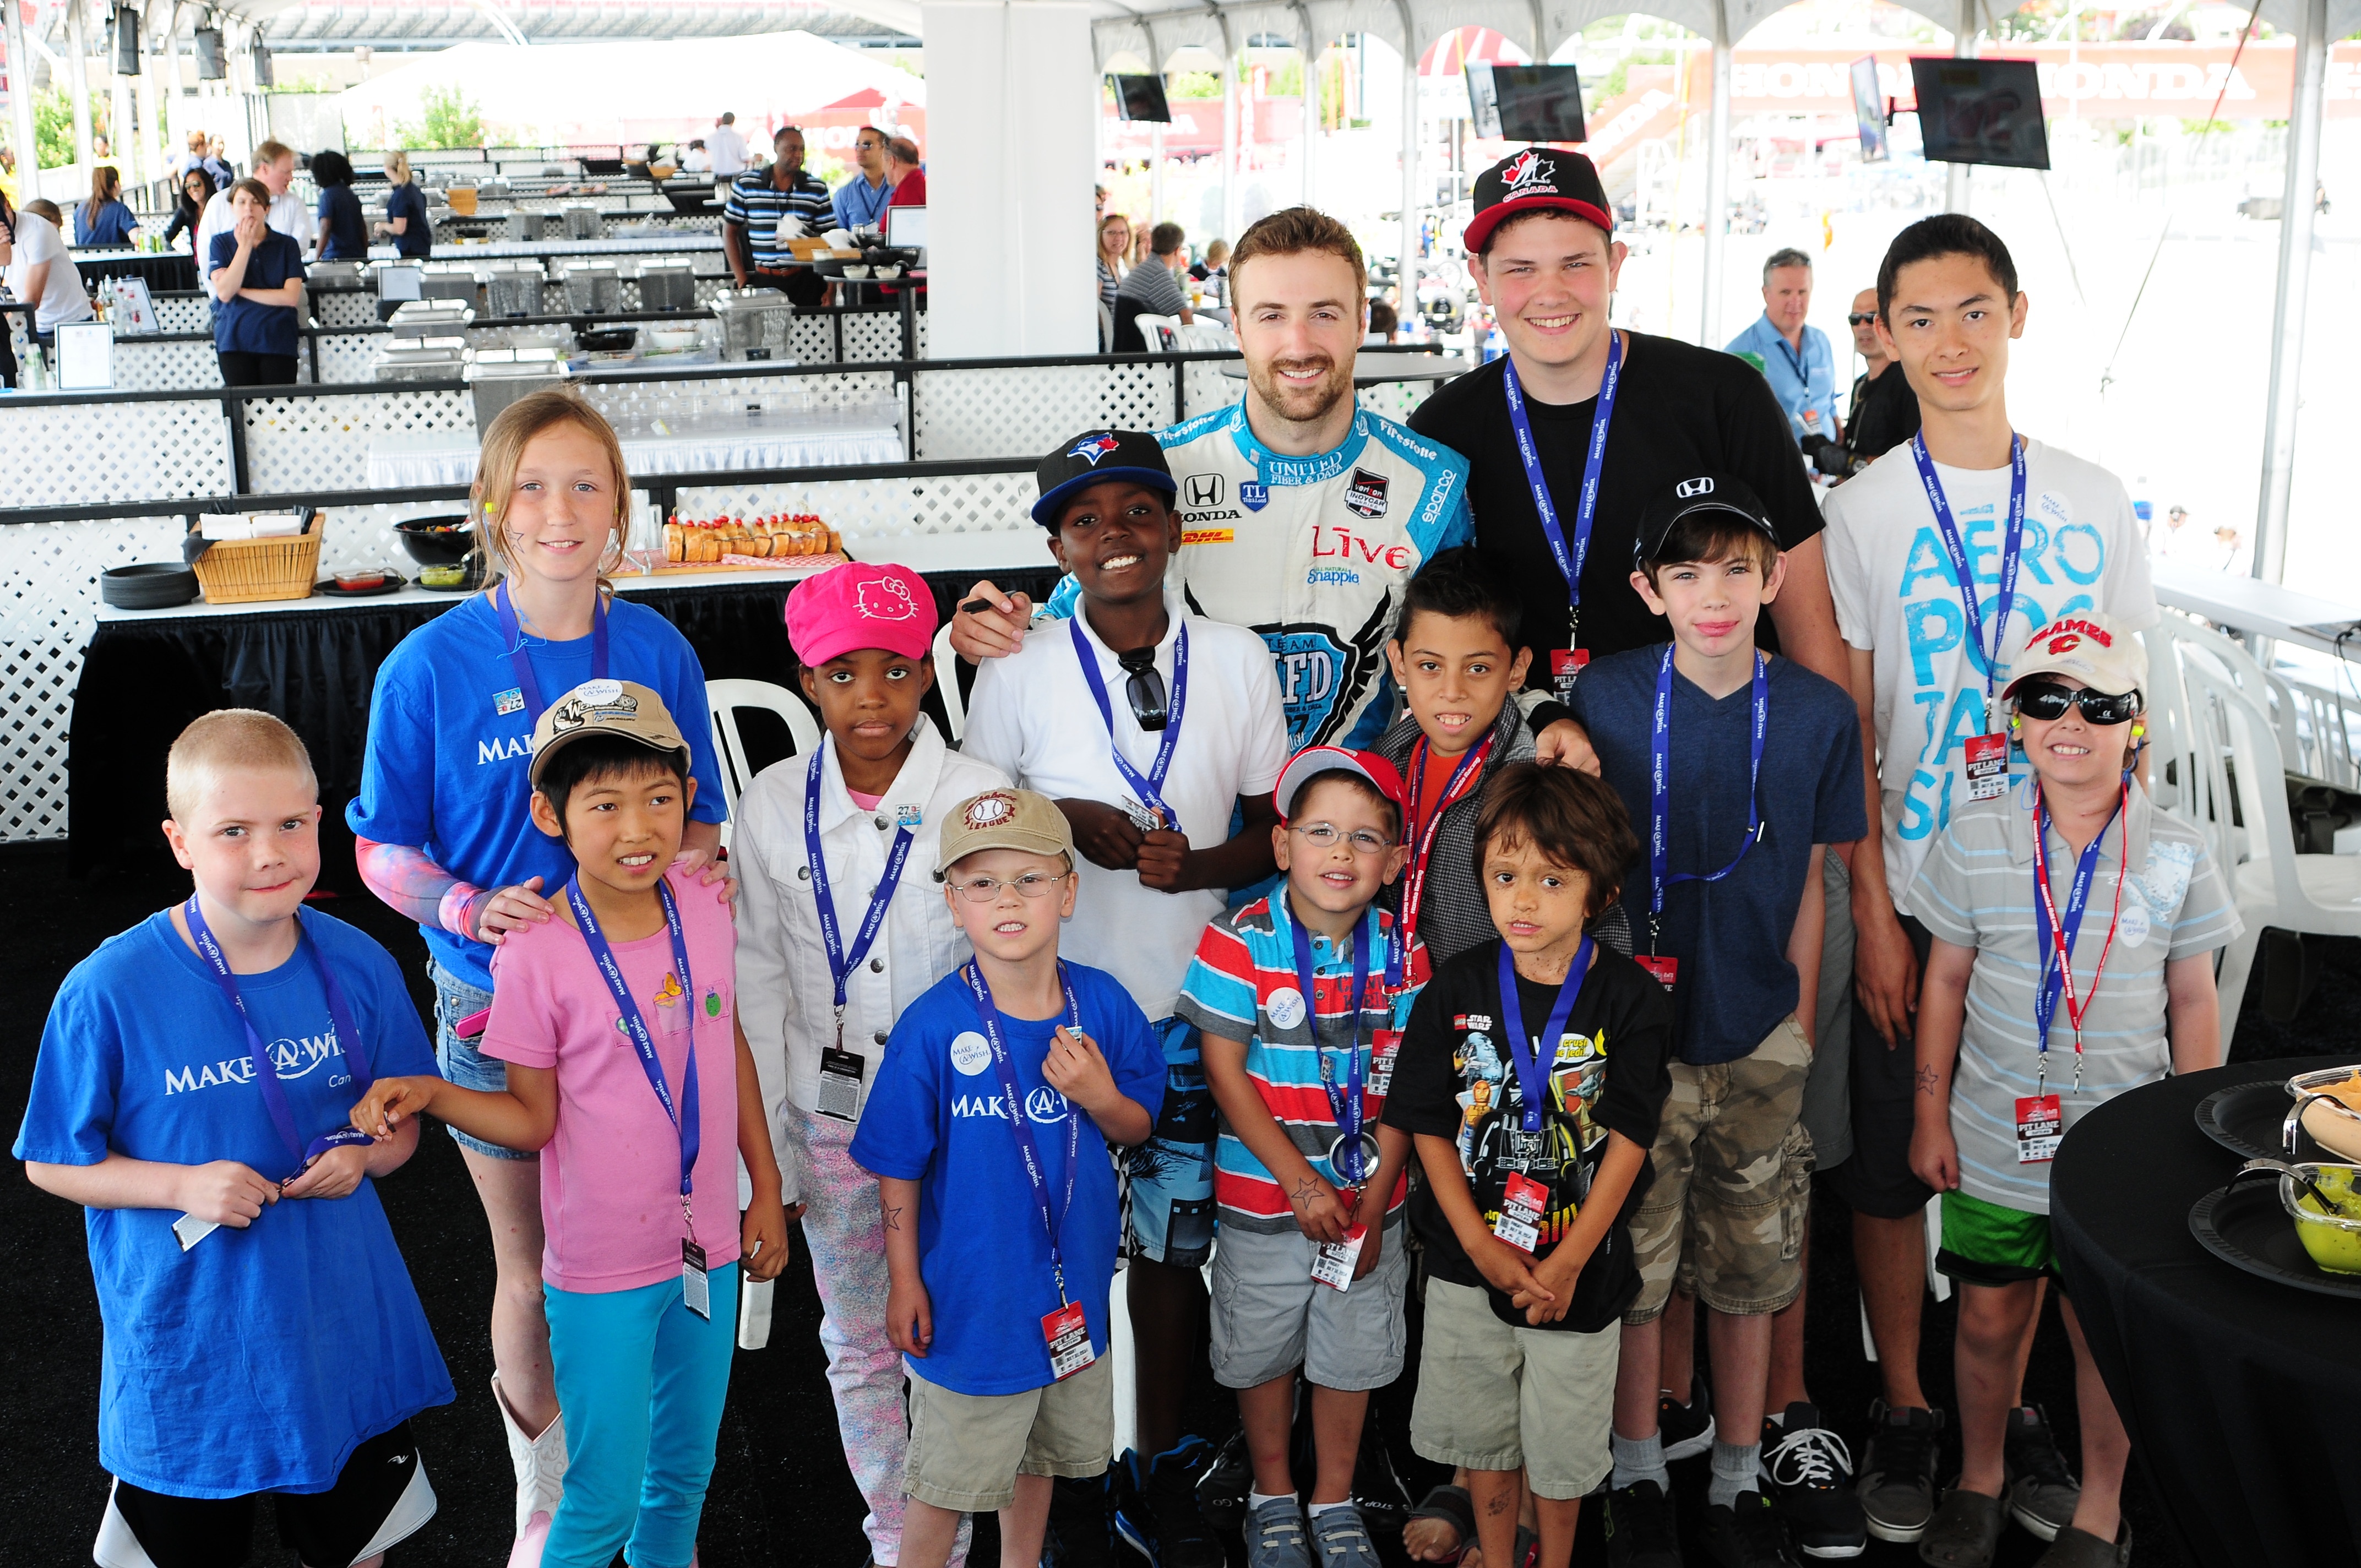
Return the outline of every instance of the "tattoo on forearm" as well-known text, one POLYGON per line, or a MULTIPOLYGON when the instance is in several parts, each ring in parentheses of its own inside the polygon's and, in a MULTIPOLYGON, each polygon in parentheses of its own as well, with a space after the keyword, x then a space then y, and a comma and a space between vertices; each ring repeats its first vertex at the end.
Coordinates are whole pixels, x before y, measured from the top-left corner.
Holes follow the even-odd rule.
POLYGON ((1940 1091, 1941 1075, 1930 1066, 1922 1065, 1916 1071, 1919 1091, 1931 1097, 1938 1095, 1940 1091))
POLYGON ((900 1228, 898 1217, 903 1211, 904 1206, 894 1206, 885 1209, 884 1212, 884 1228, 889 1231, 898 1231, 900 1228))

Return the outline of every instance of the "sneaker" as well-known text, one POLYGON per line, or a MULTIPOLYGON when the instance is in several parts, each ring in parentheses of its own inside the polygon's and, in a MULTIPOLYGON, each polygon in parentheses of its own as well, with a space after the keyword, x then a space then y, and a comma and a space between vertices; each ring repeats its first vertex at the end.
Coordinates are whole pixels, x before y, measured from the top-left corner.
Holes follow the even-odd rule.
POLYGON ((1295 1497, 1271 1499, 1253 1508, 1247 1516, 1244 1534, 1247 1552, 1248 1568, 1312 1568, 1301 1506, 1295 1497))
POLYGON ((1708 1453, 1717 1435, 1710 1395, 1701 1368, 1693 1376, 1691 1398, 1687 1404, 1676 1402, 1667 1390, 1660 1390, 1658 1426, 1664 1458, 1668 1463, 1687 1459, 1708 1453))
POLYGON ((1776 1507, 1759 1491, 1740 1492, 1733 1505, 1710 1505, 1704 1510, 1703 1544, 1712 1562, 1723 1568, 1798 1568, 1787 1550, 1786 1535, 1776 1507))
POLYGON ((1084 1478, 1055 1477, 1042 1562, 1049 1568, 1115 1568, 1115 1557, 1109 1504, 1110 1477, 1105 1475, 1084 1478))
POLYGON ((1368 1528, 1356 1506, 1349 1502, 1324 1509, 1309 1519, 1318 1563, 1324 1568, 1381 1568, 1368 1528))
POLYGON ((2060 1531, 2070 1525, 2080 1499, 2081 1487, 2057 1447, 2041 1407, 2030 1404, 2009 1412, 2004 1433, 2004 1469, 2007 1479, 2005 1500, 2010 1513, 2026 1530, 2045 1541, 2057 1541, 2060 1531))
POLYGON ((1942 1411, 1918 1408, 1888 1408, 1882 1399, 1873 1401, 1870 1415, 1872 1431, 1856 1489, 1868 1533, 1882 1541, 1914 1543, 1921 1538, 1935 1512, 1935 1479, 1939 1439, 1945 1424, 1942 1411))
POLYGON ((1218 1532, 1242 1533, 1246 1520, 1246 1500, 1252 1480, 1252 1461, 1242 1430, 1233 1433, 1215 1453, 1196 1483, 1197 1503, 1202 1515, 1218 1532))
POLYGON ((1113 1524, 1120 1541, 1157 1568, 1224 1568, 1225 1557, 1221 1544, 1200 1509, 1195 1490, 1200 1473, 1211 1459, 1213 1449, 1203 1439, 1191 1436, 1169 1452, 1144 1462, 1136 1451, 1126 1450, 1116 1468, 1122 1486, 1113 1524))
POLYGON ((1653 1481, 1642 1481, 1607 1492, 1603 1529, 1610 1568, 1683 1568, 1683 1559, 1676 1534, 1673 1507, 1665 1493, 1653 1481))
POLYGON ((1852 1558, 1866 1551, 1867 1530, 1860 1500, 1852 1488, 1849 1450, 1839 1436, 1822 1426, 1817 1406, 1800 1401, 1789 1405, 1782 1422, 1765 1421, 1762 1438, 1761 1473, 1763 1492, 1771 1496, 1799 1552, 1817 1558, 1852 1558))

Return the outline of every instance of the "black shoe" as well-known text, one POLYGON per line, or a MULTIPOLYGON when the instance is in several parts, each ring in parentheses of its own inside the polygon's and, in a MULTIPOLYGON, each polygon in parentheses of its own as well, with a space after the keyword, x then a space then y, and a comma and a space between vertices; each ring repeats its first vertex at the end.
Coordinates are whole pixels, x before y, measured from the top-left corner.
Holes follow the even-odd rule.
POLYGON ((1906 1543, 1919 1541, 1934 1516, 1938 1448, 1945 1422, 1943 1411, 1918 1408, 1888 1408, 1881 1398, 1872 1403, 1871 1431, 1856 1488, 1869 1533, 1883 1541, 1906 1543))
POLYGON ((2010 1411, 2004 1430, 2004 1451, 2007 1488, 2004 1500, 2015 1520, 2038 1538, 2053 1541, 2071 1524, 2081 1496, 2081 1486, 2059 1451, 2042 1409, 2031 1404, 2010 1411))
POLYGON ((1653 1481, 1641 1481, 1607 1493, 1604 1523, 1609 1562, 1612 1568, 1684 1568, 1672 1505, 1664 1492, 1653 1481))
POLYGON ((1410 1514, 1411 1500, 1378 1431, 1378 1412, 1372 1406, 1364 1419, 1350 1497, 1372 1538, 1398 1541, 1410 1514))
POLYGON ((1690 1401, 1685 1405, 1675 1400, 1668 1391, 1660 1391, 1658 1426, 1664 1459, 1669 1464, 1704 1454, 1710 1450, 1718 1432, 1709 1396, 1700 1375, 1694 1383, 1690 1401))
POLYGON ((1815 1558, 1852 1558, 1866 1551, 1867 1530, 1860 1499, 1853 1490, 1849 1450, 1838 1435, 1823 1427, 1817 1406, 1800 1401, 1789 1405, 1780 1424, 1766 1420, 1762 1434, 1761 1470, 1764 1492, 1771 1497, 1798 1551, 1815 1558))
POLYGON ((1733 1505, 1710 1505, 1704 1510, 1704 1549, 1720 1568, 1798 1568, 1787 1549, 1786 1534, 1775 1506, 1759 1491, 1740 1492, 1733 1505))
POLYGON ((1213 1453, 1209 1442, 1191 1435, 1168 1453, 1144 1462, 1136 1451, 1126 1451, 1116 1469, 1121 1487, 1113 1524, 1120 1542, 1158 1568, 1225 1568, 1224 1551, 1200 1508, 1195 1488, 1213 1453))
POLYGON ((1233 1534, 1242 1532, 1247 1513, 1246 1501, 1252 1480, 1252 1460, 1242 1431, 1234 1433, 1216 1452, 1196 1483, 1197 1503, 1202 1515, 1217 1531, 1233 1534))
POLYGON ((1109 1475, 1082 1478, 1055 1477, 1042 1562, 1049 1568, 1115 1568, 1115 1538, 1111 1519, 1109 1475))

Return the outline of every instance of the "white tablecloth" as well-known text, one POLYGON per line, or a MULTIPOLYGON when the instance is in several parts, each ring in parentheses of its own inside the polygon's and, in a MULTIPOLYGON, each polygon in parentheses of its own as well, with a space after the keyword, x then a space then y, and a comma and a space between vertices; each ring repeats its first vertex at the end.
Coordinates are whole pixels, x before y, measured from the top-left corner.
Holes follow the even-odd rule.
MULTIPOLYGON (((633 434, 620 439, 630 472, 634 478, 756 469, 901 462, 905 455, 898 428, 891 423, 775 422, 727 431, 701 429, 669 436, 633 434)), ((480 448, 473 433, 434 432, 380 435, 370 443, 367 466, 368 484, 371 488, 400 488, 467 484, 473 479, 480 448)))

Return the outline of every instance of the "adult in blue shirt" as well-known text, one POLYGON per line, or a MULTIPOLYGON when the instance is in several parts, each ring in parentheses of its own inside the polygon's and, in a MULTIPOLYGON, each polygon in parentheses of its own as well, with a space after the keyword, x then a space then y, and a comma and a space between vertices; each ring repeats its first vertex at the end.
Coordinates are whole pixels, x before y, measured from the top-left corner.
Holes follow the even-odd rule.
POLYGON ((314 154, 310 168, 320 192, 316 208, 318 260, 367 259, 368 230, 361 206, 351 187, 355 172, 345 154, 329 148, 314 154))
POLYGON ((831 192, 837 222, 846 228, 883 227, 885 211, 892 201, 896 188, 888 171, 889 146, 887 133, 874 127, 863 127, 857 135, 855 148, 857 171, 831 192))
POLYGON ((300 313, 304 290, 303 261, 299 242, 267 225, 272 196, 259 180, 246 179, 231 186, 232 231, 213 236, 208 286, 214 301, 214 334, 223 383, 226 387, 294 384, 300 313))
POLYGON ((1825 333, 1806 323, 1813 281, 1811 258, 1799 249, 1786 248, 1774 253, 1765 261, 1763 277, 1763 314, 1725 345, 1731 354, 1752 354, 1762 361, 1763 372, 1789 420, 1795 439, 1808 449, 1842 437, 1837 410, 1837 380, 1832 349, 1825 333))
POLYGON ((130 232, 137 224, 137 217, 122 200, 119 172, 114 165, 102 165, 93 170, 91 197, 74 212, 74 243, 77 247, 119 247, 130 245, 130 232))
POLYGON ((383 167, 390 183, 386 219, 375 225, 378 236, 390 238, 400 258, 423 259, 432 253, 433 235, 423 195, 413 181, 406 153, 397 150, 386 153, 383 167))

